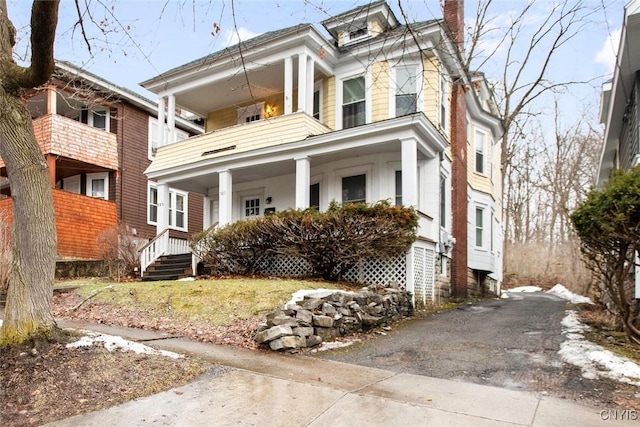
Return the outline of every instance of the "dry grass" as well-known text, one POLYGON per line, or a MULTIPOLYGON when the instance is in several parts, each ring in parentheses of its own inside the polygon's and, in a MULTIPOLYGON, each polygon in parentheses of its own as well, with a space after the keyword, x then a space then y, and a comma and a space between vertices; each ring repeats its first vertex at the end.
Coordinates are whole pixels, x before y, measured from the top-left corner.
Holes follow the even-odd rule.
POLYGON ((117 309, 134 307, 138 310, 160 313, 170 313, 173 318, 208 323, 217 326, 227 325, 236 321, 262 316, 288 301, 296 290, 324 288, 338 289, 336 284, 321 282, 297 280, 277 280, 246 278, 233 279, 201 280, 187 282, 175 281, 114 283, 92 280, 88 282, 76 281, 62 282, 62 286, 80 286, 80 297, 87 298, 93 291, 102 290, 99 294, 91 299, 91 303, 107 304, 117 309))
POLYGON ((504 260, 505 268, 505 282, 502 289, 519 286, 528 285, 539 286, 544 289, 549 289, 559 282, 574 293, 585 295, 589 293, 592 277, 591 273, 582 262, 578 248, 568 243, 558 245, 551 254, 548 246, 534 243, 525 244, 509 243, 506 248, 504 260))

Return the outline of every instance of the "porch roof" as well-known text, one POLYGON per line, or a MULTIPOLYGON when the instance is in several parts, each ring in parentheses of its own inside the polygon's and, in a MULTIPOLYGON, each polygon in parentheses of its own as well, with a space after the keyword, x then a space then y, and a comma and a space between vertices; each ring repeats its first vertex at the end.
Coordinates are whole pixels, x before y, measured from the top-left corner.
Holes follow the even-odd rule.
POLYGON ((325 163, 343 158, 350 152, 354 155, 363 155, 400 150, 399 140, 415 138, 418 144, 419 155, 423 158, 434 158, 448 146, 447 140, 422 112, 411 115, 333 132, 305 113, 295 113, 288 116, 281 116, 270 120, 275 121, 279 120, 288 122, 297 131, 286 134, 278 134, 279 125, 259 122, 225 129, 161 148, 151 166, 145 172, 149 179, 188 191, 205 193, 207 189, 217 186, 217 173, 228 169, 234 171, 234 183, 292 173, 295 169, 295 158, 308 157, 314 162, 325 163), (214 144, 218 133, 226 133, 224 140, 234 141, 233 145, 214 144), (280 141, 266 145, 259 142, 279 137, 280 141), (232 132, 237 129, 242 132, 242 138, 232 132), (272 125, 274 130, 270 135, 265 133, 272 125), (319 132, 308 132, 315 127, 319 132))

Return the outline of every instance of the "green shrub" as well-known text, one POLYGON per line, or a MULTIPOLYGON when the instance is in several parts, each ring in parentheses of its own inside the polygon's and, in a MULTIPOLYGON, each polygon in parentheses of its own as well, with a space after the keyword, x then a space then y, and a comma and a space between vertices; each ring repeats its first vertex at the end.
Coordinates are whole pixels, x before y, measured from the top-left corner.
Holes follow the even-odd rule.
POLYGON ((602 191, 592 190, 585 201, 570 216, 583 245, 581 249, 590 269, 602 278, 604 296, 614 304, 630 341, 640 345, 640 302, 633 298, 634 285, 633 278, 636 255, 640 248, 640 165, 625 173, 616 170, 611 178, 606 184, 602 191))
POLYGON ((387 259, 404 254, 415 240, 418 218, 414 209, 392 206, 387 202, 379 202, 373 205, 361 204, 349 204, 342 207, 333 201, 327 211, 322 213, 314 209, 300 210, 286 210, 254 220, 239 221, 223 228, 201 233, 192 240, 192 247, 201 259, 219 274, 261 274, 269 265, 274 256, 280 255, 297 257, 308 261, 311 266, 312 276, 329 280, 337 281, 359 262, 372 258, 387 259))

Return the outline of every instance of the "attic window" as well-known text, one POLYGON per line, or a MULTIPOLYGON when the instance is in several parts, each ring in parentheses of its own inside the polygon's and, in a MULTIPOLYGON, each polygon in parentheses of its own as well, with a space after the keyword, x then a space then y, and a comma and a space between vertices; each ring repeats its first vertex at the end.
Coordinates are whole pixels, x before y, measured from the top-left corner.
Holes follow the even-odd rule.
POLYGON ((366 27, 367 26, 356 29, 355 31, 351 31, 349 34, 349 39, 352 40, 366 36, 368 32, 366 27))

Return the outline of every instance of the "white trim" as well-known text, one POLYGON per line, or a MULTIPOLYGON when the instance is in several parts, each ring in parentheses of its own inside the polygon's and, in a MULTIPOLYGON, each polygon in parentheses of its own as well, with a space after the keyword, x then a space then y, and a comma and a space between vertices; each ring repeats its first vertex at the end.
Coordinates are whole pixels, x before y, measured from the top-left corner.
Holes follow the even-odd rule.
POLYGON ((474 149, 473 154, 474 152, 474 173, 483 176, 488 177, 487 171, 488 147, 487 140, 488 142, 488 136, 485 131, 476 128, 474 134, 474 143, 473 145, 474 149), (482 171, 478 171, 478 166, 477 159, 478 153, 482 154, 482 171), (479 152, 478 148, 483 149, 479 152), (481 139, 482 144, 479 143, 481 139))
POLYGON ((416 62, 410 62, 406 63, 399 63, 391 67, 389 71, 389 117, 393 118, 397 117, 396 101, 397 91, 397 69, 402 68, 411 69, 412 67, 415 72, 416 88, 415 86, 416 102, 416 112, 423 111, 423 94, 422 85, 424 78, 423 64, 416 62))
POLYGON ((373 164, 366 164, 345 168, 335 169, 334 174, 335 178, 334 182, 335 184, 330 195, 329 199, 337 202, 341 204, 342 202, 342 179, 348 177, 360 175, 365 175, 365 203, 371 203, 372 183, 372 172, 373 164))
POLYGON ((101 173, 91 173, 86 175, 86 195, 91 197, 104 199, 105 200, 109 200, 109 172, 103 172, 101 173), (93 180, 104 180, 103 196, 95 196, 91 193, 93 193, 93 180))
MULTIPOLYGON (((317 90, 319 94, 319 112, 317 120, 323 123, 324 118, 323 115, 323 80, 319 80, 314 83, 314 88, 313 93, 314 95, 317 90)), ((314 115, 313 108, 313 94, 312 97, 312 109, 311 113, 312 117, 314 115)))
POLYGON ((242 220, 250 218, 262 217, 264 214, 264 210, 265 206, 264 201, 265 187, 256 188, 245 190, 235 192, 236 207, 236 217, 238 220, 242 220), (244 214, 244 208, 245 210, 244 202, 251 199, 258 199, 260 202, 260 211, 258 215, 246 217, 244 214))
MULTIPOLYGON (((154 149, 161 147, 163 143, 160 139, 159 128, 159 121, 156 117, 148 116, 148 160, 154 160, 154 149)), ((174 127, 173 140, 171 140, 169 126, 165 124, 165 132, 164 145, 168 145, 174 143, 182 141, 190 137, 189 133, 180 129, 174 127)))

